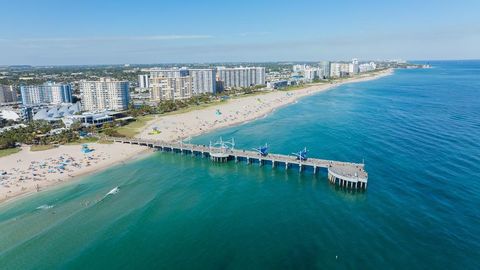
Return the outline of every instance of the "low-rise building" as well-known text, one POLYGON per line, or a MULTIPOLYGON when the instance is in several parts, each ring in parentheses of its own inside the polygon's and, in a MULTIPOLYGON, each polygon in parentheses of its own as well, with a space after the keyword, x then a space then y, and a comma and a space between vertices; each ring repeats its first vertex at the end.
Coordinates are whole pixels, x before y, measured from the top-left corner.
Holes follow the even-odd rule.
POLYGON ((288 81, 286 80, 280 80, 282 81, 267 82, 267 88, 270 89, 279 89, 284 88, 288 86, 288 81))
POLYGON ((46 107, 39 110, 33 115, 33 120, 41 120, 53 122, 56 121, 60 121, 62 118, 75 115, 76 114, 80 113, 81 109, 80 107, 80 103, 76 102, 78 103, 72 104, 64 104, 46 107))
POLYGON ((73 115, 62 118, 63 122, 67 128, 70 128, 72 124, 76 123, 80 123, 83 127, 94 126, 101 126, 106 123, 119 122, 127 122, 135 119, 129 116, 125 116, 125 112, 121 112, 104 110, 105 111, 86 112, 77 115, 73 115))
POLYGON ((0 113, 0 119, 4 119, 8 121, 17 121, 21 120, 21 119, 20 115, 16 112, 12 110, 1 110, 0 113))

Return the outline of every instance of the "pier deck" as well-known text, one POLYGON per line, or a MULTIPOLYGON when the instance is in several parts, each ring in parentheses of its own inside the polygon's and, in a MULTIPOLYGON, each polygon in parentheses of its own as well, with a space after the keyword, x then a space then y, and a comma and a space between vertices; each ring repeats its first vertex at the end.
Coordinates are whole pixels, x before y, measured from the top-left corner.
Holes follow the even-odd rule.
POLYGON ((253 163, 257 163, 260 165, 269 165, 273 167, 284 166, 286 169, 297 168, 299 172, 306 170, 310 170, 315 174, 320 169, 327 169, 329 182, 346 188, 357 189, 367 189, 368 175, 364 168, 364 164, 312 158, 305 160, 299 160, 294 156, 279 154, 270 154, 263 156, 257 152, 248 150, 230 149, 226 150, 221 148, 180 142, 166 142, 154 140, 148 140, 132 138, 123 138, 109 137, 105 139, 115 142, 141 145, 157 149, 163 151, 169 151, 194 155, 200 155, 203 157, 210 157, 212 160, 224 162, 231 160, 236 162, 243 161, 248 164, 253 163))

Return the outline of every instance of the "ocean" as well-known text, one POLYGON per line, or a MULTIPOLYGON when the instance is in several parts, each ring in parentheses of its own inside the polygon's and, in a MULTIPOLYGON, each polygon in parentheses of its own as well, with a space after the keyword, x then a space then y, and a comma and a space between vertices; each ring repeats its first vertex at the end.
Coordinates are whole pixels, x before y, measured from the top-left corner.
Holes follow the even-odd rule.
POLYGON ((379 269, 480 269, 480 61, 430 62, 432 69, 396 70, 394 75, 372 81, 343 85, 329 91, 306 97, 263 118, 241 125, 220 130, 194 138, 192 142, 206 144, 221 137, 225 139, 235 138, 236 147, 249 149, 268 143, 271 152, 287 154, 307 148, 311 157, 365 163, 369 176, 368 190, 359 193, 343 190, 329 184, 325 174, 300 173, 294 170, 238 163, 216 164, 202 158, 158 152, 83 178, 78 181, 10 203, 0 207, 0 269, 379 269), (117 185, 120 192, 106 196, 117 185))

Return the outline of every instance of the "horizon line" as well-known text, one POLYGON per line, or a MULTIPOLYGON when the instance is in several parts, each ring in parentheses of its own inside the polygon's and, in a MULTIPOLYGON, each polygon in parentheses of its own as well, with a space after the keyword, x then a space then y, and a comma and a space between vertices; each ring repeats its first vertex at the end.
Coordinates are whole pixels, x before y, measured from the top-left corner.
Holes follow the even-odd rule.
MULTIPOLYGON (((56 67, 93 66, 123 66, 127 65, 131 66, 154 65, 161 65, 184 64, 230 64, 253 63, 312 63, 324 61, 335 62, 347 62, 351 60, 337 59, 339 60, 288 60, 254 61, 224 61, 202 62, 168 62, 146 63, 116 63, 82 64, 43 64, 39 65, 25 64, 0 64, 0 68, 18 66, 41 67, 56 67)), ((405 59, 399 58, 395 59, 394 58, 390 59, 386 59, 376 60, 372 59, 362 60, 359 62, 370 61, 382 61, 403 60, 407 62, 426 61, 480 61, 480 58, 462 58, 428 59, 405 59)))

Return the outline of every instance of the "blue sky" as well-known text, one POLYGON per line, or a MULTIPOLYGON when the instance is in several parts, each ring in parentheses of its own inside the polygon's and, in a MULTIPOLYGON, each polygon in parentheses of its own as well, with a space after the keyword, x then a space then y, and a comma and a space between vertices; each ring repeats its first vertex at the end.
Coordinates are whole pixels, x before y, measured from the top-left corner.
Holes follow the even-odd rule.
POLYGON ((440 0, 404 1, 323 1, 319 0, 233 1, 200 0, 164 1, 79 0, 75 1, 33 0, 0 0, 0 65, 15 64, 50 65, 195 62, 248 61, 309 61, 359 58, 364 59, 480 59, 480 0, 444 1, 440 0))

